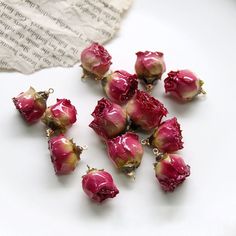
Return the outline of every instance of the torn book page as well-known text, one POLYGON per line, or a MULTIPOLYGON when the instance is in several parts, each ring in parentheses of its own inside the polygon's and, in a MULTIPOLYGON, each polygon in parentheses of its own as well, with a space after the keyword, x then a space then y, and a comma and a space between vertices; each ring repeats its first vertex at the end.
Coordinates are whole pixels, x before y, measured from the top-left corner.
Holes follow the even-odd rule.
POLYGON ((37 0, 14 0, 0 1, 0 70, 13 70, 28 74, 32 73, 40 69, 58 66, 67 67, 72 66, 79 61, 81 51, 92 42, 104 43, 113 37, 119 27, 121 20, 123 11, 128 9, 131 4, 132 0, 37 0))

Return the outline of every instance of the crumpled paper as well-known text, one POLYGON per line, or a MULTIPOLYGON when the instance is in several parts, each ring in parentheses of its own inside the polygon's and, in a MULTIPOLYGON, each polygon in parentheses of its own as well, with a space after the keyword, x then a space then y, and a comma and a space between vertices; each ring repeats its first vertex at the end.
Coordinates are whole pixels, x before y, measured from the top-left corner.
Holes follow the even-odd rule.
POLYGON ((27 74, 29 74, 41 69, 58 66, 67 67, 72 66, 79 61, 81 51, 92 42, 104 43, 113 37, 116 32, 119 28, 123 12, 128 9, 131 4, 132 0, 37 0, 14 0, 0 1, 0 70, 15 70, 27 74))

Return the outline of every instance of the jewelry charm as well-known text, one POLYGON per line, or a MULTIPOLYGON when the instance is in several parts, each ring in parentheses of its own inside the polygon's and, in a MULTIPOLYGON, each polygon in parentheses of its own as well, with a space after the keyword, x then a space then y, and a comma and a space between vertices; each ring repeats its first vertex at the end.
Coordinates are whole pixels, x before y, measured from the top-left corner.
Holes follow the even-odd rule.
POLYGON ((106 171, 88 167, 88 171, 87 172, 82 178, 83 178, 82 183, 82 188, 89 198, 99 203, 100 203, 109 198, 114 198, 119 192, 119 191, 116 186, 111 175, 107 172, 106 171))
POLYGON ((44 113, 47 107, 47 104, 46 104, 49 94, 53 93, 55 91, 52 89, 47 90, 49 91, 40 92, 36 92, 34 88, 30 87, 26 92, 21 92, 18 96, 13 98, 13 102, 15 106, 18 110, 25 121, 30 124, 34 123, 40 119, 44 113))

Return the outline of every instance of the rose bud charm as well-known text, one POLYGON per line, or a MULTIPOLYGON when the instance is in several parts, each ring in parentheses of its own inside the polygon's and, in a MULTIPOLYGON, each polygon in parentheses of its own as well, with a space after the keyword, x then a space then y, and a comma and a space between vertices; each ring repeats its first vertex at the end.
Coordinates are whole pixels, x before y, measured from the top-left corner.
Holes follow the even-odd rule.
POLYGON ((163 116, 166 116, 168 112, 164 105, 156 99, 147 93, 143 91, 138 90, 135 97, 128 102, 127 107, 127 112, 130 117, 131 121, 137 126, 146 131, 150 131, 155 128, 158 127, 161 121, 163 116))
POLYGON ((114 198, 119 192, 119 191, 116 186, 111 175, 107 172, 103 170, 98 170, 93 168, 89 168, 86 175, 83 176, 82 183, 82 187, 84 191, 88 196, 91 199, 95 201, 100 203, 105 200, 109 198, 114 198))
POLYGON ((47 131, 50 133, 63 133, 76 122, 76 116, 77 112, 75 107, 71 104, 70 100, 64 99, 57 99, 57 103, 47 108, 42 118, 42 122, 51 130, 47 131))
POLYGON ((167 154, 166 152, 158 162, 154 164, 156 177, 160 184, 162 189, 167 192, 172 191, 174 191, 176 187, 184 181, 190 174, 190 166, 186 165, 184 161, 180 156, 173 154, 167 154))
POLYGON ((138 77, 144 84, 146 87, 147 91, 151 91, 152 88, 155 83, 159 78, 160 80, 162 75, 166 70, 166 66, 164 60, 164 54, 160 52, 154 52, 147 51, 143 52, 136 52, 137 58, 135 65, 135 70, 138 77))
POLYGON ((139 138, 137 134, 129 132, 115 138, 109 140, 108 139, 106 143, 107 147, 107 150, 109 157, 117 168, 129 176, 134 176, 135 171, 139 166, 141 162, 143 155, 143 148, 139 140, 139 138))
POLYGON ((21 115, 27 123, 33 123, 37 121, 41 118, 45 111, 47 107, 46 102, 50 93, 53 93, 53 89, 49 89, 48 91, 42 92, 36 92, 34 88, 30 87, 26 92, 21 92, 18 96, 13 98, 13 102, 20 113, 21 115))
POLYGON ((126 103, 133 97, 137 90, 138 86, 138 82, 137 77, 136 75, 132 75, 125 71, 121 70, 120 71, 116 71, 112 73, 106 77, 102 80, 102 84, 105 92, 107 96, 111 101, 116 103, 122 105, 126 103))
POLYGON ((202 84, 203 86, 204 82, 196 77, 196 75, 189 70, 180 70, 178 71, 172 71, 168 73, 168 77, 164 80, 165 92, 170 94, 178 99, 183 101, 187 101, 191 100, 199 94, 203 94, 207 93, 202 89, 202 84))
POLYGON ((103 78, 103 77, 108 71, 110 67, 111 63, 111 57, 108 52, 103 46, 98 44, 99 43, 92 43, 89 47, 83 50, 81 54, 81 67, 82 67, 84 71, 84 76, 82 77, 92 77, 99 80, 103 78))
POLYGON ((167 120, 160 124, 161 125, 157 128, 149 139, 149 144, 157 148, 160 152, 165 153, 169 153, 177 151, 183 148, 183 145, 181 132, 179 123, 178 123, 176 118, 174 116, 174 118, 167 120))
POLYGON ((91 115, 95 118, 94 119, 89 125, 100 137, 106 140, 107 139, 115 137, 121 133, 126 129, 126 122, 127 124, 126 114, 125 110, 122 109, 122 107, 104 98, 100 99, 102 100, 99 100, 97 105, 95 109, 91 115))
POLYGON ((51 156, 51 158, 54 168, 56 174, 59 175, 65 175, 71 173, 76 167, 80 159, 80 154, 82 153, 83 149, 82 147, 76 146, 71 139, 68 139, 64 137, 65 136, 61 134, 61 135, 50 138, 48 143, 51 156))

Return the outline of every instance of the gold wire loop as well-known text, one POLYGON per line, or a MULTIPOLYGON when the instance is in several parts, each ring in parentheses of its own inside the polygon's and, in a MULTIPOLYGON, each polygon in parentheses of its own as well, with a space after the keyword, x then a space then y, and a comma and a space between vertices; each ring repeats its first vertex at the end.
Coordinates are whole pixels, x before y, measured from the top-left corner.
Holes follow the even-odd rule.
POLYGON ((153 154, 157 156, 160 154, 159 150, 156 148, 153 149, 153 154))
POLYGON ((50 94, 54 93, 54 89, 53 88, 49 88, 47 92, 49 94, 50 94))
POLYGON ((87 150, 88 148, 88 146, 86 145, 84 145, 80 148, 83 150, 87 150))
POLYGON ((149 93, 151 93, 153 89, 153 85, 152 84, 148 84, 146 87, 146 91, 149 93))
POLYGON ((150 145, 149 139, 142 139, 141 142, 142 146, 143 145, 151 146, 150 145))

